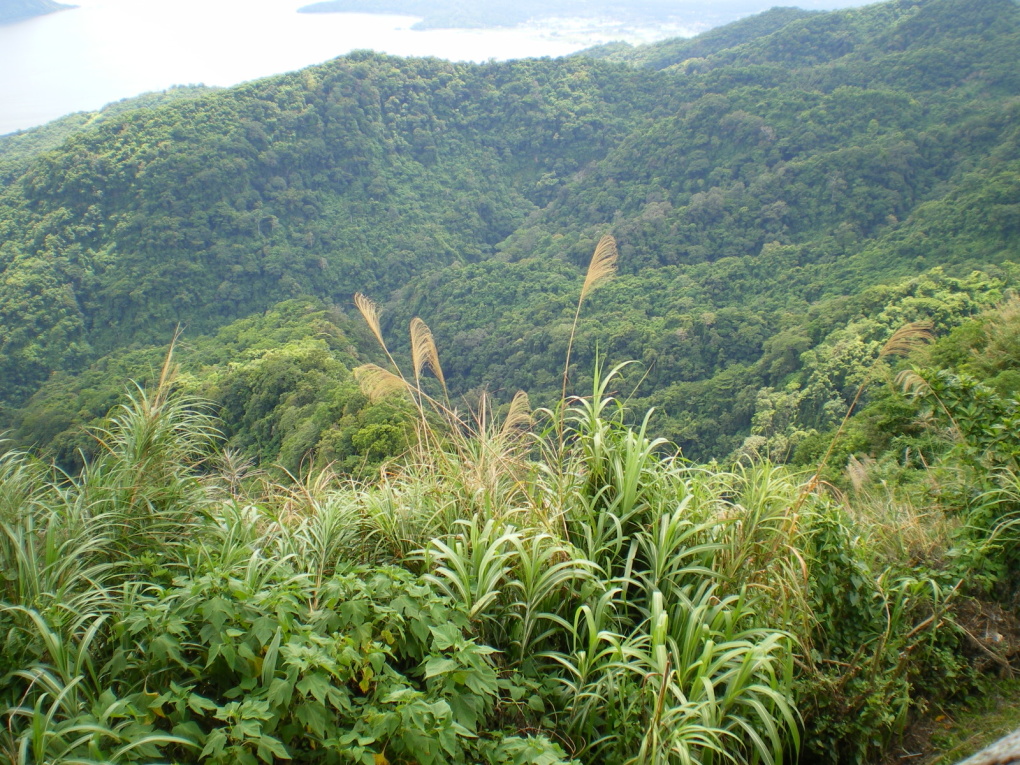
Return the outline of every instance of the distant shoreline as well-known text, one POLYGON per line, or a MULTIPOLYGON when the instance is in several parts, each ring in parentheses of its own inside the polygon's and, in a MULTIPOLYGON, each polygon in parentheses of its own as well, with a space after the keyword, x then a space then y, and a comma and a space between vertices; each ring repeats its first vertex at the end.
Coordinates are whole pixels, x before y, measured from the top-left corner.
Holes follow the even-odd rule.
MULTIPOLYGON (((639 8, 621 14, 619 8, 607 0, 561 0, 554 14, 545 0, 519 0, 512 4, 501 3, 496 0, 476 0, 476 4, 468 5, 452 0, 321 0, 298 8, 297 12, 302 14, 351 13, 389 14, 414 16, 420 19, 412 28, 417 30, 440 29, 487 29, 512 28, 519 25, 552 17, 587 18, 612 17, 628 23, 646 24, 682 21, 673 0, 643 0, 639 8)), ((723 13, 712 19, 712 26, 727 22, 743 14, 723 13)))

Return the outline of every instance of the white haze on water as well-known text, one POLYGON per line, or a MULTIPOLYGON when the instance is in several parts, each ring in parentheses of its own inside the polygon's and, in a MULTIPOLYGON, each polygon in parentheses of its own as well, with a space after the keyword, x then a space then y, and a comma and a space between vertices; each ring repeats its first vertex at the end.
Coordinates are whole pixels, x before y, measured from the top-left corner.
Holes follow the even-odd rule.
POLYGON ((466 61, 564 55, 609 40, 622 39, 638 43, 701 32, 699 26, 659 25, 640 28, 628 27, 606 20, 559 19, 500 29, 411 30, 416 18, 365 14, 298 14, 296 9, 310 0, 75 0, 80 7, 0 27, 0 134, 30 127, 72 112, 97 109, 109 102, 179 84, 229 85, 318 63, 359 48, 406 56, 433 56, 466 61))

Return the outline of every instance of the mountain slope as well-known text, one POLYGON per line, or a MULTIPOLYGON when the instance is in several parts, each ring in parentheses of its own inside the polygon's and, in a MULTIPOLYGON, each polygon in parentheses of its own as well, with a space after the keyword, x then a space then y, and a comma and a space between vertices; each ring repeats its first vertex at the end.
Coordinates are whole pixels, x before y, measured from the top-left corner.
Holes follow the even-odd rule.
MULTIPOLYGON (((726 453, 750 427, 758 389, 783 383, 792 368, 781 366, 782 374, 766 374, 769 338, 803 321, 813 304, 938 266, 963 275, 975 267, 996 270, 1017 260, 1020 139, 1016 71, 1017 7, 1011 2, 962 3, 895 4, 799 20, 773 35, 776 50, 795 50, 799 64, 778 66, 787 54, 770 53, 773 61, 760 63, 751 56, 770 49, 764 38, 737 65, 711 62, 701 74, 690 73, 683 86, 690 100, 675 114, 635 131, 583 176, 565 181, 554 200, 500 246, 508 264, 484 265, 489 275, 432 275, 392 307, 404 317, 420 312, 443 340, 457 347, 455 371, 489 387, 547 387, 553 349, 565 345, 562 329, 529 317, 567 314, 568 297, 551 310, 546 293, 503 292, 502 282, 564 283, 563 269, 545 265, 562 255, 582 267, 600 231, 611 229, 621 243, 621 267, 628 275, 596 298, 591 325, 582 327, 578 370, 591 364, 596 343, 612 359, 639 358, 650 364, 642 404, 657 404, 662 411, 659 426, 695 456, 726 453), (839 27, 849 40, 854 29, 885 30, 879 42, 864 34, 839 57, 833 50, 821 64, 803 64, 816 41, 839 27), (902 62, 948 55, 948 50, 971 51, 950 80, 902 62), (911 48, 892 42, 939 23, 948 32, 911 48), (486 309, 473 313, 453 297, 481 290, 477 305, 500 304, 498 316, 486 309), (465 353, 455 340, 482 337, 465 353), (712 407, 706 403, 715 391, 726 391, 712 407), (509 354, 503 338, 516 339, 509 354)), ((804 329, 795 336, 822 338, 804 329)))
POLYGON ((360 55, 314 69, 151 110, 132 112, 70 139, 58 150, 40 157, 27 172, 0 192, 0 226, 5 242, 0 253, 6 283, 0 319, 9 328, 29 316, 41 331, 6 342, 7 365, 0 361, 5 380, 39 379, 61 350, 79 342, 104 352, 129 339, 156 340, 180 320, 200 331, 298 294, 348 295, 355 290, 391 290, 417 272, 457 259, 484 258, 534 207, 535 183, 547 169, 569 173, 600 154, 622 134, 625 119, 650 98, 646 84, 658 76, 601 65, 603 77, 581 62, 529 62, 481 67, 360 55), (30 302, 43 291, 48 295, 36 309, 30 302))
POLYGON ((810 16, 811 12, 798 8, 776 7, 767 11, 744 18, 711 30, 689 39, 680 38, 634 47, 627 44, 613 43, 583 51, 575 55, 592 57, 621 62, 657 69, 661 69, 695 58, 702 58, 773 33, 795 20, 810 16))
MULTIPOLYGON (((656 427, 695 456, 725 455, 749 433, 762 389, 805 384, 814 373, 806 356, 869 304, 868 287, 942 267, 930 280, 938 303, 979 306, 981 288, 952 280, 979 267, 998 285, 1010 283, 1020 235, 1016 210, 1020 164, 1020 8, 1010 0, 899 0, 865 8, 809 15, 781 10, 697 40, 633 51, 634 65, 583 58, 473 65, 356 54, 307 70, 111 119, 38 158, 0 192, 0 373, 7 407, 20 408, 55 369, 72 375, 125 346, 166 342, 177 323, 203 334, 286 299, 307 294, 346 307, 355 290, 385 302, 385 328, 399 346, 411 315, 422 315, 437 334, 453 391, 529 389, 539 401, 554 392, 583 268, 600 234, 612 230, 620 244, 622 277, 596 294, 585 311, 575 358, 577 376, 591 366, 597 346, 612 361, 641 359, 647 372, 638 403, 660 406, 656 427)), ((800 415, 802 426, 824 428, 853 389, 846 372, 835 373, 800 415)))

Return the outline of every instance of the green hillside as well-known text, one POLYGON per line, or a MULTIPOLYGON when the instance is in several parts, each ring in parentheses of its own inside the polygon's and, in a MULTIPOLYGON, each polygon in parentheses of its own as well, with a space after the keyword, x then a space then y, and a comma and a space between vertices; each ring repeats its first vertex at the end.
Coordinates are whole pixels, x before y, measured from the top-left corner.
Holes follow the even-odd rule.
POLYGON ((0 139, 0 425, 7 433, 0 477, 0 759, 14 763, 409 765, 642 765, 935 762, 955 709, 1012 672, 1020 653, 1020 60, 1020 5, 1010 0, 899 0, 830 14, 777 9, 694 39, 635 48, 613 45, 563 59, 469 65, 358 53, 295 73, 219 91, 174 91, 0 139))
POLYGON ((40 126, 0 136, 0 178, 5 184, 15 180, 27 170, 32 160, 37 154, 57 148, 73 134, 87 130, 106 120, 129 111, 151 108, 176 100, 210 92, 215 89, 200 85, 174 86, 163 91, 148 93, 109 104, 97 111, 74 113, 40 126))
MULTIPOLYGON (((1020 10, 1010 0, 899 2, 813 15, 779 9, 689 41, 634 50, 629 64, 583 58, 470 65, 357 54, 300 72, 107 118, 38 156, 1 191, 0 374, 7 420, 28 443, 47 443, 36 409, 55 406, 43 386, 63 385, 110 353, 166 342, 178 323, 195 338, 286 299, 309 296, 349 312, 354 291, 363 291, 385 304, 385 321, 397 331, 416 313, 434 328, 453 392, 529 390, 538 402, 553 396, 571 313, 571 295, 597 237, 611 230, 620 244, 622 278, 597 295, 581 320, 574 374, 590 368, 597 348, 611 361, 642 361, 637 403, 658 407, 654 427, 695 458, 724 457, 749 437, 760 390, 813 388, 791 425, 799 432, 828 429, 854 388, 837 373, 822 380, 808 349, 828 347, 880 295, 910 294, 916 281, 880 294, 867 288, 924 274, 931 291, 955 306, 964 293, 977 311, 988 290, 953 281, 979 268, 999 289, 1012 283, 1016 246, 1020 10)), ((101 412, 83 408, 59 416, 71 428, 101 412)), ((939 313, 940 332, 965 316, 954 310, 939 313)), ((924 310, 889 308, 898 319, 924 310)))
POLYGON ((776 7, 765 12, 751 15, 737 21, 712 29, 693 38, 678 38, 635 47, 625 43, 615 42, 593 48, 576 55, 626 62, 641 66, 660 69, 692 59, 703 57, 737 46, 745 44, 760 37, 769 35, 794 21, 811 15, 809 11, 790 7, 776 7))

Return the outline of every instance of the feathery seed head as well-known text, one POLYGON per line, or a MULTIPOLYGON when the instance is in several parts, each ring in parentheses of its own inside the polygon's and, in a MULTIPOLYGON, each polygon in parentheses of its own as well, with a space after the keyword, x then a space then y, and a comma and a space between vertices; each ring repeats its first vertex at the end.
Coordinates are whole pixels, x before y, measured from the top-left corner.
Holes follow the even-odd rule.
POLYGON ((521 430, 530 426, 532 422, 530 402, 527 392, 522 391, 518 391, 513 398, 501 429, 501 435, 506 436, 517 430, 521 430))
POLYGON ((378 307, 371 299, 359 292, 354 295, 354 302, 359 311, 384 351, 386 350, 386 345, 382 337, 378 307))
POLYGON ((375 364, 370 363, 358 367, 353 370, 353 374, 363 393, 374 403, 394 393, 407 391, 407 385, 403 379, 375 364))
POLYGON ((918 397, 926 395, 932 391, 929 384, 918 374, 912 369, 905 369, 899 373, 895 379, 895 385, 899 388, 906 394, 914 397, 918 397))
POLYGON ((416 380, 420 378, 421 373, 427 365, 439 380, 445 390, 446 386, 445 379, 439 360, 438 351, 431 331, 424 321, 416 317, 411 321, 410 329, 412 360, 416 380))
POLYGON ((917 348, 930 342, 934 339, 933 322, 926 320, 905 324, 896 331, 885 344, 880 353, 880 358, 892 355, 905 356, 917 348))
POLYGON ((593 254, 582 289, 581 296, 582 300, 593 290, 603 282, 615 275, 617 268, 618 253, 615 239, 612 235, 606 234, 600 240, 593 254))

